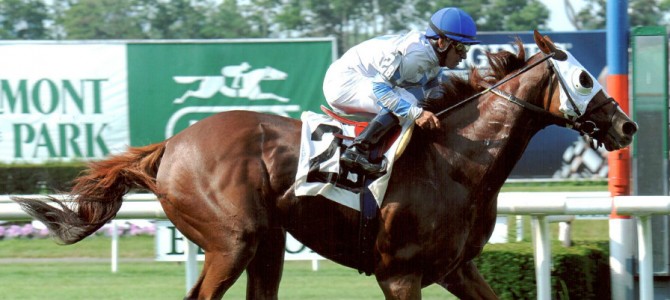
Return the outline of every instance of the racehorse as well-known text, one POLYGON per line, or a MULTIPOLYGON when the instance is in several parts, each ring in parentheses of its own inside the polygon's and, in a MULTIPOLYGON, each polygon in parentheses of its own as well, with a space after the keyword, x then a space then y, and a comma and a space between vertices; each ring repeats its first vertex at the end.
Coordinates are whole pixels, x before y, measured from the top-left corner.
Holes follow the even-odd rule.
POLYGON ((359 212, 321 197, 295 197, 293 185, 298 161, 301 122, 295 119, 246 111, 234 111, 217 114, 195 124, 163 142, 136 148, 90 165, 88 172, 76 179, 71 194, 73 205, 53 199, 56 205, 35 199, 14 199, 30 214, 47 224, 53 234, 65 244, 75 243, 94 232, 115 216, 122 203, 122 196, 132 188, 142 187, 156 194, 167 216, 184 235, 205 250, 205 262, 198 281, 185 298, 220 299, 246 269, 248 299, 277 299, 282 270, 286 231, 323 256, 343 265, 359 269, 368 261, 386 299, 420 299, 422 287, 437 283, 459 298, 476 299, 495 299, 496 295, 480 274, 472 261, 482 250, 493 230, 496 216, 497 194, 533 135, 546 126, 556 124, 590 135, 609 150, 619 149, 630 144, 637 127, 584 69, 580 69, 569 52, 557 49, 551 40, 535 31, 535 42, 542 51, 526 60, 523 45, 517 40, 518 52, 487 53, 492 70, 481 73, 473 69, 468 80, 455 77, 443 85, 440 95, 426 100, 426 109, 439 112, 443 131, 416 129, 403 155, 396 161, 379 214, 373 251, 361 259, 353 246, 358 240, 359 212))

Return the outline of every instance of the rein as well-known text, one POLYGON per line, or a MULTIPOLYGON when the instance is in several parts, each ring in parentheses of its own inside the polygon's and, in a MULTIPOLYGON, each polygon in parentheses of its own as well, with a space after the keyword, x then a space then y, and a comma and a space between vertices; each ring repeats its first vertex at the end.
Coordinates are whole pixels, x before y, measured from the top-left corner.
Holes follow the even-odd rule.
MULTIPOLYGON (((543 108, 520 99, 513 95, 498 89, 499 86, 517 77, 549 59, 555 57, 555 52, 546 55, 541 59, 521 69, 514 74, 492 85, 484 82, 479 84, 486 89, 472 96, 453 105, 435 114, 438 118, 443 115, 459 107, 464 104, 485 94, 491 92, 510 102, 539 115, 550 124, 554 124, 560 126, 568 128, 573 128, 583 134, 591 136, 600 130, 594 122, 589 120, 585 121, 579 121, 588 114, 588 111, 581 114, 577 111, 580 116, 573 120, 572 119, 559 117, 550 113, 543 108)), ((559 80, 559 84, 567 95, 573 107, 577 110, 577 107, 567 92, 563 80, 560 75, 556 75, 559 80)), ((553 69, 553 65, 549 62, 550 69, 555 76, 556 72, 553 69)), ((597 107, 600 107, 610 102, 605 102, 597 107)), ((616 101, 609 99, 616 104, 616 101)))
POLYGON ((491 86, 487 83, 481 83, 482 86, 488 89, 493 93, 514 104, 538 114, 545 119, 549 123, 554 124, 565 127, 573 126, 577 125, 575 121, 568 119, 559 117, 550 113, 544 109, 536 105, 524 101, 513 95, 498 89, 491 86))
POLYGON ((485 87, 486 89, 475 94, 435 114, 435 116, 439 118, 441 116, 459 107, 464 104, 485 94, 492 91, 492 90, 524 73, 538 65, 543 62, 555 56, 555 53, 552 52, 541 59, 537 61, 532 64, 526 66, 511 76, 504 79, 489 87, 485 87))

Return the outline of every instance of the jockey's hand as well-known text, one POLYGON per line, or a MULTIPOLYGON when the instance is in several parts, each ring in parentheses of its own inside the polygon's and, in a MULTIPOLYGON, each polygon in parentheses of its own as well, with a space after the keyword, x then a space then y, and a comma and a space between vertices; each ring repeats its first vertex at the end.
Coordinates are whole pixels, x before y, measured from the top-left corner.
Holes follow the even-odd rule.
POLYGON ((441 124, 439 120, 435 115, 434 113, 430 112, 431 111, 424 110, 421 114, 415 121, 415 123, 423 129, 437 129, 441 128, 441 124))

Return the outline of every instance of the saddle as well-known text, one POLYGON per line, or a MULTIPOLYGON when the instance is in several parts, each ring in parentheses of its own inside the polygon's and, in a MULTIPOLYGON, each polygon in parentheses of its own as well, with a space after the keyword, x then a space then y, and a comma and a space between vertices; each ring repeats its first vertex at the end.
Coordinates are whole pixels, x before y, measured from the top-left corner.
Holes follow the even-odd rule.
MULTIPOLYGON (((355 116, 351 115, 345 116, 340 115, 322 105, 319 108, 327 115, 341 123, 354 126, 355 130, 355 135, 358 136, 368 125, 373 116, 368 117, 364 116, 355 116)), ((377 145, 373 146, 370 159, 374 161, 380 158, 393 144, 400 136, 401 130, 400 126, 397 126, 391 130, 383 141, 377 145)), ((351 137, 340 135, 338 136, 345 140, 352 140, 356 137, 351 137)), ((404 147, 396 152, 400 154, 404 147)))

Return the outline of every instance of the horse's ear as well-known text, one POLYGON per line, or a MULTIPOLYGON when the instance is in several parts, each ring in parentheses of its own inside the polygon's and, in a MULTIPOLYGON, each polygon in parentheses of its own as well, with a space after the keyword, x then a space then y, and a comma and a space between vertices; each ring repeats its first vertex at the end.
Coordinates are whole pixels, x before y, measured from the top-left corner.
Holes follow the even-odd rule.
POLYGON ((541 51, 546 54, 550 54, 551 52, 550 48, 548 47, 546 42, 539 32, 536 30, 534 30, 534 38, 535 42, 541 51))
POLYGON ((567 59, 567 56, 565 52, 559 49, 557 49, 552 40, 547 36, 543 36, 536 30, 534 30, 534 39, 539 48, 543 53, 548 54, 554 53, 554 59, 562 61, 567 59))

